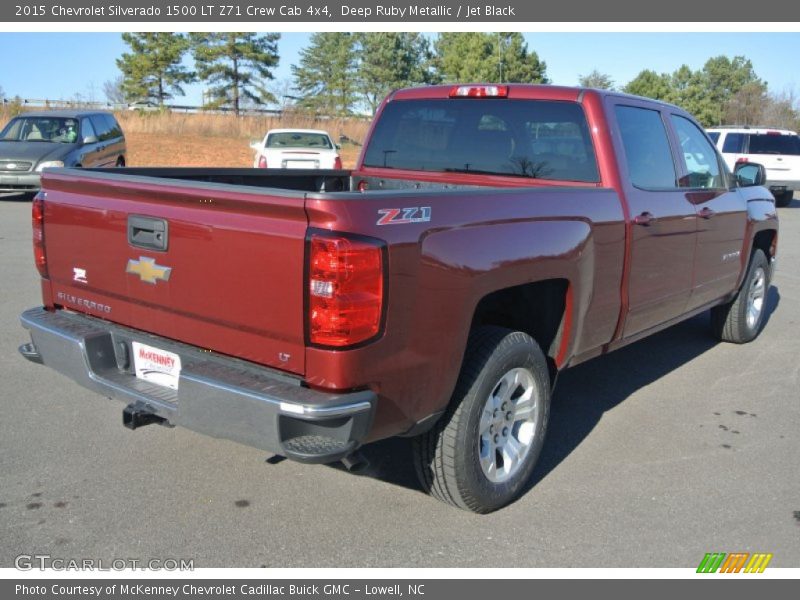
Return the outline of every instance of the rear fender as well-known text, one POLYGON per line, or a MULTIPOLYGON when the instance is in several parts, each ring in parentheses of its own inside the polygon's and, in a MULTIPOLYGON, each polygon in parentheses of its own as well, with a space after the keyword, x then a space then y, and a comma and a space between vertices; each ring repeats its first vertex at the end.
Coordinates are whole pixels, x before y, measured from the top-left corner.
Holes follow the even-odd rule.
POLYGON ((423 242, 419 285, 425 296, 434 299, 428 306, 418 304, 416 311, 414 339, 409 340, 410 345, 424 352, 432 373, 436 373, 442 387, 436 395, 441 405, 446 403, 454 388, 466 348, 469 330, 464 324, 470 322, 481 299, 496 291, 539 281, 564 278, 569 282, 567 310, 572 312, 564 322, 570 324, 562 333, 561 349, 557 355, 565 363, 575 339, 580 335, 585 313, 591 300, 594 265, 591 224, 582 220, 571 219, 560 221, 549 220, 478 225, 430 234, 423 242))

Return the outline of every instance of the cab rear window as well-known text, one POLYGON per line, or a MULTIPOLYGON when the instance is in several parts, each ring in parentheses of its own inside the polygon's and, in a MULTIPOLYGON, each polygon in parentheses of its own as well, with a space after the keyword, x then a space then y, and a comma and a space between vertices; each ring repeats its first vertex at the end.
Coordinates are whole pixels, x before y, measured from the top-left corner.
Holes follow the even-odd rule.
POLYGON ((599 182, 596 159, 585 115, 581 107, 575 102, 499 99, 477 99, 435 99, 395 101, 387 104, 377 122, 365 154, 363 166, 424 171, 487 174, 522 177, 536 179, 584 182, 599 182))

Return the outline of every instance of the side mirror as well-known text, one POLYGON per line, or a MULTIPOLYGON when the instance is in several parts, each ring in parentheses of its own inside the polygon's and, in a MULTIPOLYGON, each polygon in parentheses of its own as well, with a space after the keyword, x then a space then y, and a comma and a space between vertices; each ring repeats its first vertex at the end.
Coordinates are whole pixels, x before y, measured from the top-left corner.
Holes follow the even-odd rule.
POLYGON ((94 135, 90 135, 83 138, 83 143, 84 145, 93 144, 98 142, 98 137, 94 135))
POLYGON ((744 163, 737 163, 734 170, 734 175, 736 179, 737 183, 740 187, 763 186, 766 182, 766 170, 764 166, 758 163, 748 162, 744 163))

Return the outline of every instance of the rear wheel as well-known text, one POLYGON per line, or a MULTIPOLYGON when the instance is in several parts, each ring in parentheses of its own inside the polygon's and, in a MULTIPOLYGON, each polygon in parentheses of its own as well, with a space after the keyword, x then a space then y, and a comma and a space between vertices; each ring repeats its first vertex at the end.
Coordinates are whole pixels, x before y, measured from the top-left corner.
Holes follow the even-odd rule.
POLYGON ((123 157, 119 157, 116 162, 115 167, 119 168, 124 167, 125 167, 125 161, 123 157))
POLYGON ((440 500, 463 509, 479 513, 487 513, 500 508, 517 499, 526 489, 541 451, 549 416, 550 398, 549 372, 543 353, 534 340, 527 334, 497 327, 481 327, 471 334, 461 373, 450 406, 442 418, 432 430, 414 439, 414 457, 418 476, 424 488, 440 500))
POLYGON ((794 193, 793 190, 787 190, 787 191, 780 193, 775 194, 776 206, 781 207, 787 207, 792 201, 794 193))
POLYGON ((714 307, 711 312, 711 320, 713 332, 720 340, 736 343, 748 343, 757 337, 762 326, 766 310, 767 295, 770 283, 770 270, 767 258, 762 250, 756 249, 752 255, 744 281, 735 298, 731 301, 723 305, 714 307))

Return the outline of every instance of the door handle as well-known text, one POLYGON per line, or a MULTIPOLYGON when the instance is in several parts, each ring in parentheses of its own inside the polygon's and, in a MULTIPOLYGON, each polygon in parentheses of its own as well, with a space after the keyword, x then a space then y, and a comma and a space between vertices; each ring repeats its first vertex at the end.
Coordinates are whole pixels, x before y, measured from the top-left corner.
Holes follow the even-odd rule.
POLYGON ((715 211, 709 208, 710 207, 705 207, 699 212, 699 216, 704 219, 708 219, 712 218, 715 214, 715 211))
POLYGON ((646 211, 635 217, 633 221, 635 225, 649 226, 656 221, 656 217, 653 216, 651 212, 646 211))

